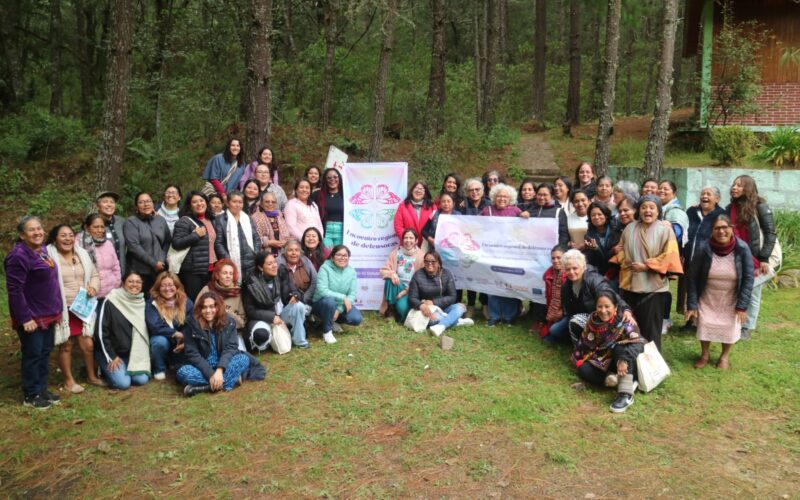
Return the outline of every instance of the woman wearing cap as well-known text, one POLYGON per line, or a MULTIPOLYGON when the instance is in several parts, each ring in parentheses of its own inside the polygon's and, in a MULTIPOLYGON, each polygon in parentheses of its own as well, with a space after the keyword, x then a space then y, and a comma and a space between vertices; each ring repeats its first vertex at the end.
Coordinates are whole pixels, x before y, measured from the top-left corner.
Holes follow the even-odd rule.
POLYGON ((136 272, 143 280, 142 290, 149 291, 157 274, 167 269, 166 256, 171 243, 171 236, 166 221, 161 217, 156 216, 152 198, 148 193, 140 192, 135 196, 136 210, 135 215, 127 219, 124 226, 124 231, 127 248, 128 270, 136 272))
POLYGON ((45 234, 39 218, 28 216, 22 218, 17 226, 18 240, 4 259, 9 309, 12 327, 16 331, 20 341, 21 361, 21 379, 25 405, 38 409, 45 409, 58 402, 59 398, 48 391, 48 358, 53 346, 55 325, 62 319, 63 304, 59 288, 58 273, 54 259, 44 247, 45 234))
POLYGON ((213 185, 215 191, 225 200, 229 192, 237 190, 245 168, 243 157, 243 149, 239 140, 231 137, 228 141, 223 152, 215 155, 210 159, 206 166, 203 174, 203 178, 213 185))
POLYGON ((126 251, 126 244, 124 232, 124 224, 127 219, 116 214, 116 203, 119 198, 117 193, 110 191, 102 191, 97 194, 95 205, 98 213, 102 216, 105 221, 106 238, 111 242, 115 250, 120 266, 120 280, 124 274, 127 266, 126 251))
POLYGON ((645 195, 640 198, 637 209, 638 219, 627 226, 623 232, 620 242, 622 250, 611 260, 620 265, 620 276, 619 283, 623 298, 629 304, 645 338, 654 342, 661 350, 661 333, 665 302, 664 296, 669 293, 669 275, 683 273, 677 241, 671 226, 662 223, 661 200, 655 195, 645 195))

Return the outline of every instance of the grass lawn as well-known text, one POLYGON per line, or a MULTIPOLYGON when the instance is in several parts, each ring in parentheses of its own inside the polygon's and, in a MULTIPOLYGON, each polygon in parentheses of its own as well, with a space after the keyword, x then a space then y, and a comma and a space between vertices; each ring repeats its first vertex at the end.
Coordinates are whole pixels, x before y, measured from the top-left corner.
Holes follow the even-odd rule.
MULTIPOLYGON (((442 352, 430 336, 411 333, 370 313, 364 325, 339 336, 339 343, 327 347, 315 333, 311 350, 261 356, 269 371, 266 382, 248 383, 230 393, 184 399, 170 379, 120 393, 88 386, 84 395, 64 397, 61 406, 41 413, 20 406, 18 342, 6 325, 0 338, 0 410, 0 493, 7 497, 123 497, 161 496, 280 497, 483 497, 487 496, 538 497, 797 497, 800 484, 800 341, 797 335, 798 290, 764 291, 760 326, 752 339, 733 348, 731 372, 691 368, 700 348, 693 336, 673 332, 664 339, 665 356, 674 374, 652 394, 637 394, 635 404, 622 416, 607 411, 614 394, 601 390, 576 391, 569 386, 577 380, 567 364, 568 350, 545 347, 528 332, 527 326, 487 328, 481 320, 477 326, 453 331, 455 350, 442 352)), ((52 370, 52 386, 62 379, 52 370)))

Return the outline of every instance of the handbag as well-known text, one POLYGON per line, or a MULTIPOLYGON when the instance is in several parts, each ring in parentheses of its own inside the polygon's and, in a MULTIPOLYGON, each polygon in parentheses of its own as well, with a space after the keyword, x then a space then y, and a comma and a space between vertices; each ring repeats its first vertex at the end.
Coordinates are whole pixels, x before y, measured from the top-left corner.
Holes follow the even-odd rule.
MULTIPOLYGON (((770 267, 774 270, 776 275, 782 264, 783 257, 782 252, 782 248, 776 234, 775 242, 772 251, 768 260, 770 267)), ((759 219, 756 216, 756 222, 758 227, 759 233, 759 245, 763 247, 764 241, 764 236, 759 219)))
MULTIPOLYGON (((430 319, 423 314, 421 310, 416 309, 412 309, 407 316, 403 325, 416 333, 421 333, 426 329, 430 321, 430 319)), ((431 312, 443 312, 438 306, 431 306, 431 312)))
MULTIPOLYGON (((191 247, 186 248, 181 250, 176 250, 171 245, 167 253, 167 264, 169 270, 175 273, 179 272, 183 262, 188 254, 191 247)), ((189 218, 196 227, 200 227, 194 220, 189 218)))
POLYGON ((644 347, 644 351, 637 356, 637 369, 639 389, 643 392, 647 393, 653 390, 671 374, 670 369, 656 346, 654 342, 650 341, 644 347))
MULTIPOLYGON (((207 180, 201 189, 201 193, 208 197, 217 192, 216 189, 212 183, 207 180)), ((226 184, 233 174, 238 167, 238 163, 234 162, 228 172, 224 178, 219 181, 222 185, 226 184)))
POLYGON ((292 349, 292 342, 291 335, 288 328, 284 322, 280 324, 271 324, 271 333, 270 346, 274 352, 280 355, 287 353, 292 349))

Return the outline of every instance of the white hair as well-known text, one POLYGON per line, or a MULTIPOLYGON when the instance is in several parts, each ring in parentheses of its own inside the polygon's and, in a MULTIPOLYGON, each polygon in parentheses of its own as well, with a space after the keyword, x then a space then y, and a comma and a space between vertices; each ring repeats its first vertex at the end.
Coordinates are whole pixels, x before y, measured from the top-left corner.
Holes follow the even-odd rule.
POLYGON ((489 197, 492 204, 495 204, 495 199, 497 194, 501 191, 505 191, 509 196, 509 204, 514 206, 517 202, 517 192, 515 188, 509 185, 503 183, 499 183, 492 187, 489 193, 489 197))
POLYGON ((483 194, 484 186, 481 180, 476 177, 466 179, 462 185, 462 195, 465 199, 468 198, 468 191, 471 184, 478 184, 481 189, 481 194, 483 194))
POLYGON ((570 262, 577 264, 581 269, 586 270, 586 259, 584 254, 580 251, 576 249, 571 249, 563 254, 562 259, 562 265, 566 266, 570 262))

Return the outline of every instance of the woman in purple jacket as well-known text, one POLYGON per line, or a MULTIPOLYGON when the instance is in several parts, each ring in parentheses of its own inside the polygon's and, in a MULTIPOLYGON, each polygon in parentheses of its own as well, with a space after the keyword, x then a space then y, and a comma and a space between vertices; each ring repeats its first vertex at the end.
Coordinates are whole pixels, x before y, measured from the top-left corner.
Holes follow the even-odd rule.
POLYGON ((4 260, 7 283, 8 300, 12 325, 19 337, 21 346, 21 375, 24 398, 24 405, 39 409, 45 409, 60 402, 60 398, 48 391, 48 358, 54 344, 54 328, 62 314, 62 302, 56 264, 44 246, 45 234, 40 219, 30 216, 24 216, 17 226, 19 239, 4 260))

